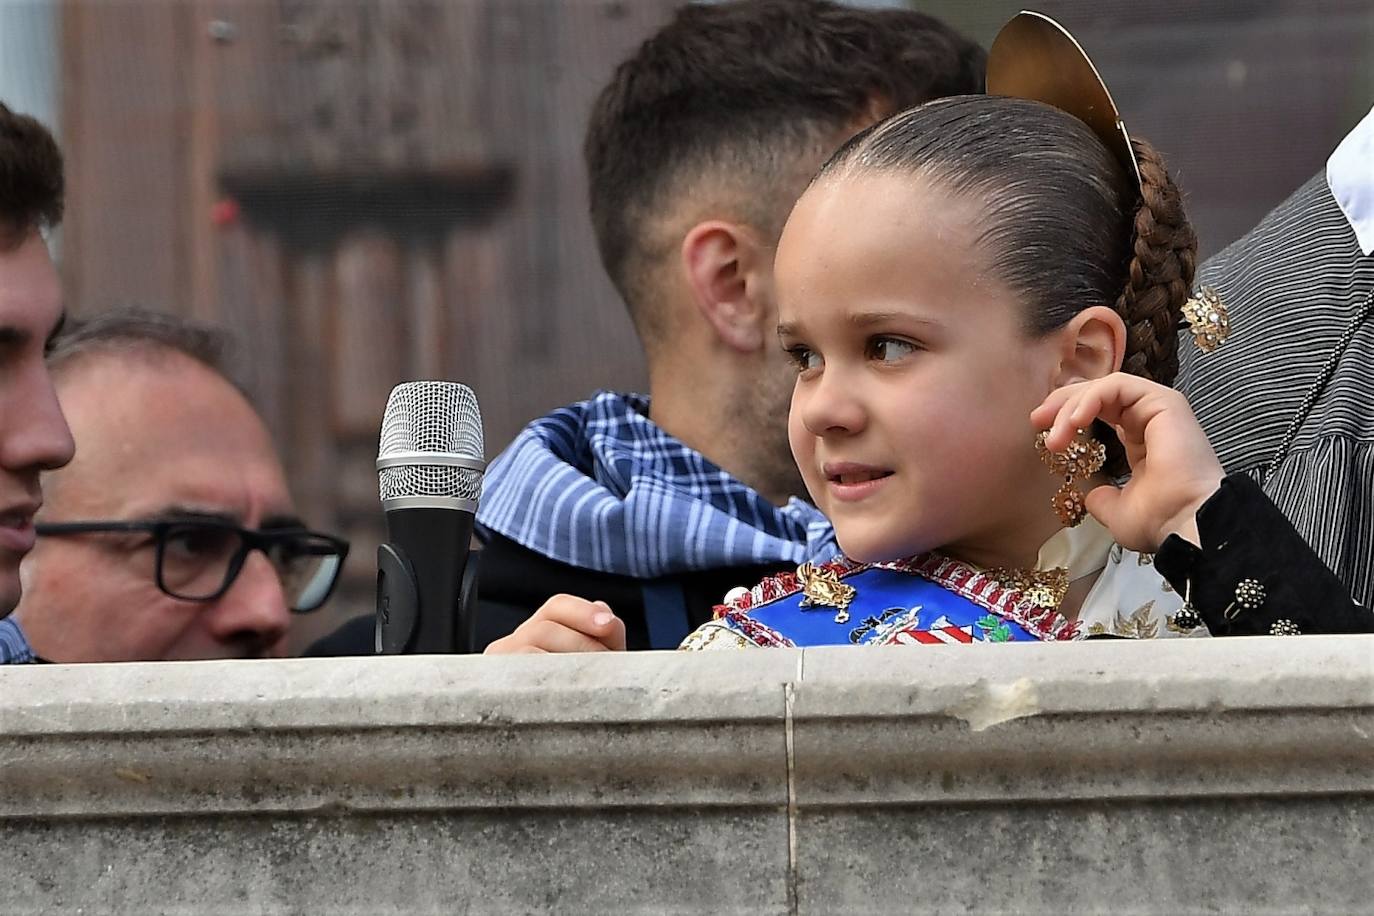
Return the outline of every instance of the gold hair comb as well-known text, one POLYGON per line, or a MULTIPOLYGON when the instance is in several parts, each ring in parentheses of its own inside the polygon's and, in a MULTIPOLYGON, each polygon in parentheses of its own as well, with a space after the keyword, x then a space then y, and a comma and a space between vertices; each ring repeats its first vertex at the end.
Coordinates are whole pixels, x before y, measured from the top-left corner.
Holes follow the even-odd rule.
POLYGON ((998 32, 988 55, 986 83, 988 93, 1043 102, 1074 116, 1089 126, 1141 183, 1140 169, 1126 128, 1106 86, 1090 59, 1070 33, 1052 18, 1036 12, 1021 11, 998 32))

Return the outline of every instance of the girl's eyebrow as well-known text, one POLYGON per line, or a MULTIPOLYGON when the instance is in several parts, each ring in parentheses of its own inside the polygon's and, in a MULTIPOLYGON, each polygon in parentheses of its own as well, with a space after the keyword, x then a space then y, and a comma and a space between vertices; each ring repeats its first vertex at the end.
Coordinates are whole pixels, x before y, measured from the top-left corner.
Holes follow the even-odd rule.
POLYGON ((846 318, 847 323, 859 327, 865 327, 890 323, 896 321, 938 326, 941 322, 904 311, 894 312, 871 311, 851 313, 846 318))
MULTIPOLYGON (((903 311, 869 311, 852 313, 845 317, 846 323, 861 328, 886 324, 897 321, 927 325, 933 327, 938 327, 942 324, 937 320, 903 311)), ((796 337, 799 332, 800 324, 792 322, 780 322, 777 327, 777 335, 781 338, 796 337)))

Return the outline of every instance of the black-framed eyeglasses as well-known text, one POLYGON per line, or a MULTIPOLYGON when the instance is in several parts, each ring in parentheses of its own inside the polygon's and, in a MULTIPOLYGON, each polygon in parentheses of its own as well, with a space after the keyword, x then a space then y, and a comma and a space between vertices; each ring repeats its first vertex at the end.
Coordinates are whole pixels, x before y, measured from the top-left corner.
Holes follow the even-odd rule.
POLYGON ((41 537, 94 533, 145 533, 152 536, 155 546, 155 582, 163 593, 182 600, 200 602, 216 601, 232 586, 252 550, 261 550, 277 572, 291 612, 304 613, 318 609, 334 590, 350 545, 340 538, 299 527, 247 529, 222 520, 77 521, 36 524, 36 533, 41 537))

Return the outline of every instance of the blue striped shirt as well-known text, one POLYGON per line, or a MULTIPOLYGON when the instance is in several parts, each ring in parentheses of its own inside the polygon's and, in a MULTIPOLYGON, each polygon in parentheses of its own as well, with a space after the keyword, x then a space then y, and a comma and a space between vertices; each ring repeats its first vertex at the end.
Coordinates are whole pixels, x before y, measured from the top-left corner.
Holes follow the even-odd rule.
POLYGON ((35 657, 28 640, 16 621, 11 617, 0 619, 0 664, 19 664, 33 662, 35 657))
POLYGON ((838 552, 830 523, 813 505, 796 498, 779 508, 715 464, 661 429, 648 418, 648 398, 602 391, 589 400, 561 408, 529 424, 487 470, 477 519, 479 524, 545 556, 576 567, 644 579, 689 571, 748 565, 832 559, 838 552))

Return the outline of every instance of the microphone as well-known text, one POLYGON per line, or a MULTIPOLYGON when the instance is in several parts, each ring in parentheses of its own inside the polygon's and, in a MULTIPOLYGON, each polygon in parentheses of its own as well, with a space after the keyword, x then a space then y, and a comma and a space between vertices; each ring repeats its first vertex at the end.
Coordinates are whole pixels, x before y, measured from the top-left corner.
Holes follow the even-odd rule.
POLYGON ((383 418, 377 463, 381 503, 386 514, 388 542, 378 548, 376 648, 378 654, 471 652, 471 636, 460 623, 475 606, 475 563, 469 563, 470 543, 484 468, 482 423, 476 396, 466 385, 443 381, 413 381, 398 385, 391 392, 383 418))

